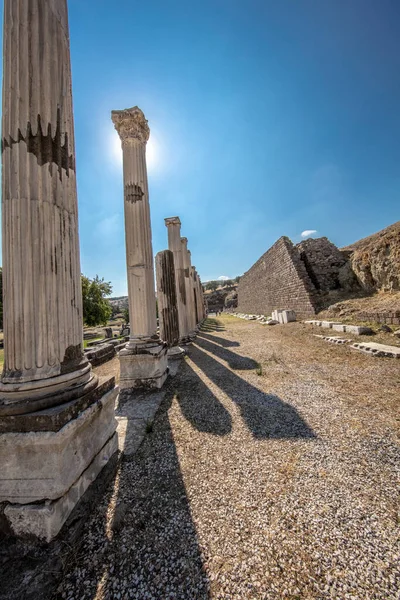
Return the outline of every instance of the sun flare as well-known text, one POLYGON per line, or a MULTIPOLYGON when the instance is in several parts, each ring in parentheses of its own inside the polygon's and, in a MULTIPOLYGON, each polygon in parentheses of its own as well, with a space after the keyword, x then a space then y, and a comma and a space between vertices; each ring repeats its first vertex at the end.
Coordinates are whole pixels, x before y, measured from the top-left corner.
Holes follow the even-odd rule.
MULTIPOLYGON (((157 143, 151 135, 146 147, 146 160, 147 168, 149 172, 153 172, 157 167, 158 162, 159 154, 157 150, 157 143)), ((111 157, 114 163, 119 165, 123 163, 122 162, 123 157, 122 152, 121 142, 118 134, 113 132, 112 137, 110 141, 110 151, 111 157)))

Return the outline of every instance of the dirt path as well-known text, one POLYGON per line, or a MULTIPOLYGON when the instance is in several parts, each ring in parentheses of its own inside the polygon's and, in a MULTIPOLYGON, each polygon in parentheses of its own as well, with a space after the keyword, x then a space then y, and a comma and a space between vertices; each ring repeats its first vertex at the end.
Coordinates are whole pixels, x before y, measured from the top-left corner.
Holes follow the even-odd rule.
POLYGON ((400 361, 372 358, 313 338, 307 326, 297 323, 274 328, 225 316, 208 321, 176 377, 168 383, 167 393, 151 432, 136 455, 123 462, 114 486, 95 509, 86 529, 83 545, 75 567, 67 573, 59 597, 80 600, 86 598, 185 599, 304 599, 308 598, 399 599, 400 565, 398 482, 400 455, 398 446, 400 361))

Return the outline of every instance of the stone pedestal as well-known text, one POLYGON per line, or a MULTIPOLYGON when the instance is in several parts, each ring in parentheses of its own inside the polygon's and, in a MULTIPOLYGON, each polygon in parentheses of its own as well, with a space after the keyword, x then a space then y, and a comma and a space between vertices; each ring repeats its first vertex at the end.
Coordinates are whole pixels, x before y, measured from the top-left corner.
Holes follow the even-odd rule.
POLYGON ((123 153, 124 199, 125 225, 129 305, 130 323, 130 338, 126 348, 119 353, 120 363, 120 388, 161 388, 167 376, 167 348, 156 333, 156 306, 153 259, 146 159, 146 146, 150 133, 147 121, 142 111, 137 107, 112 112, 112 120, 121 140, 123 153))
POLYGON ((175 277, 177 301, 178 318, 179 328, 179 344, 185 345, 190 342, 189 334, 187 296, 185 278, 185 274, 182 243, 180 234, 181 230, 181 222, 179 217, 172 217, 164 219, 168 230, 168 244, 169 250, 173 252, 174 261, 175 277))
POLYGON ((4 43, 2 149, 3 298, 4 310, 4 367, 0 385, 0 497, 1 507, 0 523, 7 523, 15 535, 31 534, 47 540, 56 535, 83 492, 105 463, 114 447, 116 423, 113 414, 113 405, 117 391, 113 379, 106 389, 100 387, 83 352, 82 333, 83 329, 73 122, 68 21, 66 0, 4 0, 4 43), (64 506, 55 519, 49 514, 52 501, 64 506), (35 506, 27 519, 27 506, 35 506), (83 475, 94 464, 90 477, 83 475))
POLYGON ((184 356, 184 350, 178 346, 179 338, 179 327, 175 278, 174 259, 172 251, 168 250, 164 250, 156 255, 156 271, 157 291, 160 338, 168 344, 168 357, 171 359, 177 359, 184 356))

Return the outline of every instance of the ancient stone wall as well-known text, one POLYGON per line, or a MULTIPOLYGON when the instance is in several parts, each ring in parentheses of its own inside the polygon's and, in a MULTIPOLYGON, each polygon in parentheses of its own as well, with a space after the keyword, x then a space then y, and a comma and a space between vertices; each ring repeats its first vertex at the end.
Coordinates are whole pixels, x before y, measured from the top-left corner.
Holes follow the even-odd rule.
POLYGON ((241 277, 238 288, 238 311, 247 313, 260 314, 269 314, 276 309, 291 309, 295 311, 298 317, 306 317, 315 314, 318 308, 318 294, 315 287, 308 274, 299 252, 287 237, 282 237, 241 277))
POLYGON ((315 239, 310 238, 303 241, 296 246, 302 261, 310 278, 316 289, 322 292, 328 292, 334 290, 342 290, 353 291, 360 287, 350 265, 348 258, 348 253, 342 252, 331 242, 325 237, 315 239))

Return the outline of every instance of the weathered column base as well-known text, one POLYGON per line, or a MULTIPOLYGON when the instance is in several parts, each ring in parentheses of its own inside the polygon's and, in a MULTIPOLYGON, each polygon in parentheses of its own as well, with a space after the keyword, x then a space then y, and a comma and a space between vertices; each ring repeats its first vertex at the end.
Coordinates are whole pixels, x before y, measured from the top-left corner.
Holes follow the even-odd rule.
POLYGON ((73 509, 89 486, 95 479, 117 449, 116 426, 114 407, 118 391, 113 378, 100 385, 100 398, 93 391, 85 401, 91 404, 74 415, 74 411, 79 409, 78 401, 43 411, 2 420, 2 432, 0 436, 0 503, 4 503, 0 515, 0 527, 16 536, 32 536, 48 542, 55 537, 73 509), (36 419, 37 427, 35 431, 15 431, 16 426, 27 427, 32 419, 36 419))
POLYGON ((151 389, 160 389, 164 383, 168 375, 167 350, 166 344, 162 342, 154 343, 145 343, 134 346, 131 339, 127 347, 119 352, 120 365, 120 386, 121 390, 126 389, 140 388, 151 389))
POLYGON ((7 504, 4 509, 4 516, 13 534, 18 537, 32 537, 49 542, 56 537, 70 514, 89 487, 95 480, 114 454, 118 451, 118 435, 116 431, 99 452, 95 456, 90 464, 68 491, 60 498, 54 501, 49 500, 35 504, 7 504))
POLYGON ((168 356, 168 360, 176 360, 180 359, 184 357, 186 353, 184 349, 179 346, 175 346, 173 347, 168 349, 167 356, 168 356))

